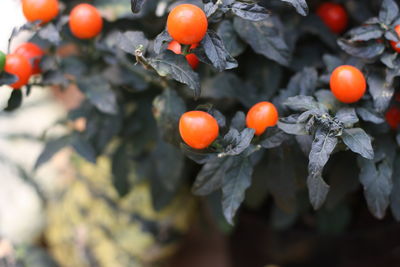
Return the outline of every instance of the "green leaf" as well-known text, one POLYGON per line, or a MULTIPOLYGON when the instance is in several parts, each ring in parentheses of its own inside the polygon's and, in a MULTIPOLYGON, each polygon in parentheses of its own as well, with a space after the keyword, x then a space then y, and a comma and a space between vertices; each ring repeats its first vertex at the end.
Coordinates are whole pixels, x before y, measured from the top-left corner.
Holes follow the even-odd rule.
POLYGON ((154 51, 158 54, 160 53, 162 49, 166 49, 168 44, 172 41, 172 39, 168 32, 165 30, 158 34, 154 41, 153 47, 154 51))
POLYGON ((18 77, 15 75, 8 73, 4 71, 0 71, 0 85, 5 85, 12 84, 18 81, 18 77))
POLYGON ((321 175, 312 175, 314 176, 309 175, 307 179, 307 185, 309 192, 309 198, 312 205, 315 210, 320 208, 323 204, 327 197, 330 188, 323 179, 321 175))
POLYGON ((249 90, 247 90, 247 86, 238 76, 233 73, 229 72, 222 72, 205 81, 202 87, 202 97, 208 98, 221 99, 227 98, 232 99, 236 99, 244 105, 249 107, 255 104, 255 100, 249 95, 249 90))
POLYGON ((5 110, 3 111, 13 111, 21 106, 23 98, 22 90, 20 89, 13 89, 9 99, 8 100, 7 107, 3 109, 5 110))
POLYGON ((48 141, 45 145, 43 150, 38 157, 34 166, 35 171, 37 169, 49 160, 58 152, 63 148, 69 145, 71 141, 71 136, 62 136, 62 137, 52 140, 48 141))
POLYGON ((329 190, 329 186, 325 183, 322 177, 322 171, 330 156, 337 144, 338 140, 335 136, 331 136, 329 132, 322 128, 318 128, 314 138, 309 156, 309 162, 308 169, 309 175, 307 179, 307 184, 309 191, 309 196, 312 206, 316 209, 320 208, 324 202, 327 196, 329 190))
POLYGON ((306 124, 304 123, 299 123, 297 122, 298 116, 290 116, 288 117, 279 119, 278 123, 277 124, 278 128, 282 130, 284 132, 288 134, 295 135, 307 135, 308 133, 306 129, 306 124))
POLYGON ((189 88, 193 89, 195 97, 200 97, 200 82, 198 74, 192 70, 184 56, 175 54, 171 51, 167 50, 162 53, 156 58, 150 58, 149 63, 157 72, 161 76, 170 76, 177 81, 185 84, 189 86, 189 88))
POLYGON ((382 112, 387 109, 390 103, 391 99, 394 94, 393 80, 387 80, 388 76, 386 72, 380 71, 375 71, 368 74, 367 80, 369 87, 369 91, 371 94, 374 101, 374 107, 378 112, 382 112))
POLYGON ((178 128, 179 120, 181 116, 186 110, 186 105, 182 98, 178 96, 175 90, 165 89, 162 94, 156 97, 153 102, 153 114, 157 122, 158 127, 164 139, 170 143, 175 144, 179 144, 181 140, 176 129, 178 128))
POLYGON ((184 154, 189 158, 199 164, 204 164, 213 159, 216 157, 217 157, 217 153, 209 153, 206 151, 200 151, 196 149, 192 149, 192 148, 183 143, 181 143, 180 146, 181 149, 184 154))
POLYGON ((246 46, 240 39, 234 29, 232 22, 229 20, 224 20, 218 25, 217 32, 217 33, 220 37, 228 53, 235 57, 241 54, 245 50, 246 46))
POLYGON ((268 149, 280 146, 283 142, 289 139, 289 135, 288 135, 277 127, 271 127, 266 130, 266 132, 261 136, 260 145, 263 147, 268 149))
POLYGON ((356 111, 359 116, 360 116, 362 120, 369 122, 375 123, 376 124, 380 124, 385 122, 384 118, 378 113, 374 110, 369 108, 359 107, 357 107, 356 111))
POLYGON ((219 71, 236 68, 238 65, 237 61, 230 55, 225 46, 222 40, 218 35, 218 34, 209 29, 207 33, 201 42, 201 45, 206 56, 207 56, 208 60, 204 60, 204 58, 201 53, 197 54, 200 60, 208 64, 209 62, 219 71))
POLYGON ((282 65, 288 65, 291 57, 291 53, 285 41, 275 25, 276 20, 269 18, 265 20, 257 22, 250 21, 235 17, 234 22, 234 27, 236 31, 242 39, 252 47, 255 52, 275 61, 282 65))
POLYGON ((140 10, 142 6, 145 1, 146 0, 131 0, 131 9, 133 13, 138 13, 140 10))
POLYGON ((218 157, 233 156, 238 155, 248 148, 253 138, 254 134, 254 129, 247 128, 243 129, 239 134, 239 131, 234 128, 231 128, 228 133, 224 136, 223 141, 222 143, 225 145, 226 149, 222 152, 218 154, 218 157))
POLYGON ((115 151, 112 157, 112 183, 117 192, 120 197, 122 197, 128 194, 131 188, 129 181, 129 173, 130 169, 129 164, 131 164, 127 151, 126 144, 122 143, 115 151))
POLYGON ((266 19, 269 15, 269 11, 265 9, 265 8, 254 3, 237 2, 235 1, 230 7, 230 9, 235 15, 247 20, 254 21, 260 21, 266 19))
POLYGON ((398 18, 399 14, 399 8, 397 4, 394 0, 383 0, 380 12, 379 13, 379 20, 383 23, 387 25, 391 25, 391 24, 394 20, 398 18))
POLYGON ((280 1, 286 2, 292 5, 300 15, 305 16, 307 15, 309 10, 308 11, 308 6, 305 0, 282 0, 280 1))
POLYGON ((135 51, 138 49, 141 49, 141 51, 145 52, 148 46, 149 42, 142 31, 127 31, 123 33, 119 33, 117 37, 118 41, 117 40, 117 45, 125 52, 130 54, 135 55, 135 51))
POLYGON ((347 54, 364 59, 372 59, 380 55, 384 52, 385 48, 385 46, 383 43, 379 43, 374 41, 366 42, 362 42, 360 45, 360 42, 351 42, 347 40, 343 39, 339 39, 338 44, 342 50, 344 50, 347 54))
POLYGON ((232 167, 233 161, 233 157, 225 157, 221 158, 216 158, 215 160, 207 162, 202 168, 198 174, 192 188, 192 192, 197 195, 207 195, 221 187, 225 176, 228 169, 232 167))
POLYGON ((350 127, 359 121, 359 120, 356 113, 354 108, 342 108, 336 113, 335 118, 337 119, 345 125, 345 127, 350 127))
POLYGON ((91 76, 83 79, 78 80, 78 86, 80 90, 84 93, 89 100, 96 108, 102 112, 109 114, 116 114, 118 111, 116 94, 111 88, 110 84, 100 75, 91 76))
POLYGON ((382 37, 383 36, 383 32, 382 28, 378 25, 364 25, 366 26, 362 26, 351 29, 346 35, 350 36, 350 41, 354 42, 355 41, 368 41, 372 39, 378 39, 382 37))
POLYGON ((223 180, 222 190, 223 194, 222 200, 222 204, 224 215, 229 224, 233 224, 233 219, 240 205, 243 201, 245 196, 245 192, 247 188, 251 186, 251 177, 253 169, 248 157, 235 157, 233 165, 227 172, 223 180))
POLYGON ((181 179, 183 178, 182 176, 184 165, 184 157, 180 150, 174 146, 163 141, 160 139, 154 151, 153 160, 153 164, 159 181, 168 191, 175 192, 180 184, 181 179))
POLYGON ((48 41, 56 45, 59 45, 61 41, 61 37, 58 29, 51 23, 48 23, 38 31, 38 35, 43 39, 48 41))
POLYGON ((283 102, 283 106, 284 105, 295 111, 305 111, 314 109, 318 109, 318 104, 314 99, 314 98, 310 96, 299 95, 297 96, 290 97, 285 101, 283 102))
POLYGON ((362 128, 352 128, 350 129, 344 129, 341 137, 344 143, 354 152, 359 154, 365 158, 369 159, 373 159, 374 157, 374 153, 371 142, 371 139, 362 128))
POLYGON ((390 201, 390 195, 393 187, 392 176, 392 167, 388 160, 384 160, 376 165, 375 165, 374 161, 365 159, 360 157, 358 159, 358 163, 361 169, 359 177, 360 181, 363 186, 364 190, 364 194, 367 201, 368 207, 370 211, 376 218, 381 219, 385 216, 386 209, 389 205, 390 201))
POLYGON ((92 164, 96 163, 96 153, 92 145, 82 136, 78 134, 74 134, 72 137, 71 141, 71 145, 77 153, 89 162, 94 163, 92 164))
POLYGON ((232 118, 230 127, 233 128, 237 129, 238 131, 242 131, 246 126, 246 115, 241 111, 237 111, 233 118, 232 118))

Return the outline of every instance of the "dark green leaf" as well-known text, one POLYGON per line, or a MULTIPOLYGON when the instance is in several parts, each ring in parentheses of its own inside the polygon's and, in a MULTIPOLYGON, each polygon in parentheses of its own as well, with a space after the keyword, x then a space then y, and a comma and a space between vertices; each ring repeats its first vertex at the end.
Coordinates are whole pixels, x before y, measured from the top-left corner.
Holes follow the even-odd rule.
POLYGON ((3 109, 5 110, 3 111, 12 111, 20 107, 22 103, 23 97, 22 90, 20 89, 16 89, 12 90, 11 94, 8 100, 7 107, 3 109))
POLYGON ((386 46, 382 43, 375 42, 375 41, 363 43, 355 42, 351 42, 343 39, 339 39, 338 44, 342 50, 343 50, 348 54, 357 57, 365 59, 372 59, 380 55, 384 52, 386 46))
POLYGON ((396 60, 398 58, 398 54, 396 53, 384 53, 381 57, 380 59, 382 63, 386 65, 388 68, 395 69, 398 64, 396 60))
POLYGON ((390 25, 399 15, 399 9, 397 3, 393 0, 383 0, 380 12, 379 13, 379 20, 383 23, 387 25, 390 25))
POLYGON ((252 139, 254 135, 254 129, 246 128, 239 133, 239 131, 234 128, 231 128, 228 133, 224 136, 223 142, 226 143, 226 149, 218 155, 220 157, 237 155, 241 153, 247 148, 248 148, 252 139))
POLYGON ((52 23, 48 23, 48 24, 39 30, 38 33, 40 37, 56 45, 58 45, 61 41, 61 37, 59 31, 52 23))
POLYGON ((225 157, 221 158, 216 158, 215 160, 207 162, 202 168, 198 174, 192 188, 192 192, 197 195, 207 195, 221 187, 225 176, 227 171, 231 167, 234 162, 233 157, 225 157))
POLYGON ((180 144, 180 138, 177 133, 177 130, 180 116, 186 111, 186 105, 182 98, 178 96, 175 90, 165 89, 162 94, 156 97, 153 102, 153 114, 156 120, 163 138, 170 143, 175 144, 180 144))
POLYGON ((248 157, 236 157, 232 166, 227 171, 223 179, 222 191, 223 193, 222 204, 224 215, 229 224, 233 224, 233 219, 240 205, 243 201, 245 196, 245 192, 247 188, 251 185, 251 177, 253 169, 248 157))
POLYGON ((265 8, 254 3, 238 2, 234 2, 232 6, 230 6, 230 8, 234 14, 244 19, 254 21, 259 21, 263 20, 267 18, 269 13, 265 8))
POLYGON ((160 140, 157 145, 154 151, 153 162, 154 167, 160 183, 168 190, 172 192, 175 192, 180 184, 182 178, 182 174, 184 165, 184 159, 183 155, 179 149, 172 145, 160 140))
POLYGON ((278 122, 278 128, 285 132, 286 133, 294 135, 307 135, 308 133, 305 126, 307 126, 303 123, 297 123, 297 118, 291 117, 287 117, 285 118, 281 118, 278 122))
POLYGON ((315 175, 313 176, 309 175, 307 179, 307 186, 309 191, 309 195, 310 201, 314 209, 319 209, 323 204, 327 197, 330 188, 323 179, 320 173, 319 175, 315 175))
POLYGON ((283 102, 283 106, 284 105, 295 111, 305 111, 309 110, 316 109, 318 108, 318 104, 314 99, 314 98, 310 96, 299 95, 297 96, 290 97, 285 101, 283 102))
POLYGON ((12 84, 18 81, 18 77, 12 74, 8 73, 4 71, 1 71, 0 74, 0 85, 5 85, 12 84))
POLYGON ((163 47, 164 49, 168 46, 166 45, 172 41, 171 35, 170 37, 169 33, 165 30, 158 35, 157 36, 154 41, 154 48, 153 48, 156 53, 159 54, 163 47))
POLYGON ((333 72, 334 69, 341 65, 343 65, 343 61, 339 58, 335 56, 328 54, 324 54, 322 58, 327 69, 328 74, 329 73, 333 72))
POLYGON ((217 34, 220 36, 227 51, 234 57, 239 55, 245 50, 246 46, 240 39, 234 29, 233 26, 232 22, 229 20, 223 20, 218 26, 217 30, 217 34))
POLYGON ((388 81, 386 78, 386 74, 382 72, 374 71, 368 75, 367 80, 369 87, 369 91, 373 98, 374 102, 374 106, 377 111, 382 112, 388 108, 389 104, 394 93, 394 89, 393 85, 392 80, 388 81))
MULTIPOLYGON (((218 71, 222 71, 228 69, 236 68, 238 66, 237 62, 229 53, 225 47, 223 41, 218 35, 218 34, 211 30, 209 30, 206 35, 201 42, 202 47, 206 56, 211 63, 218 71)), ((209 62, 204 62, 207 63, 209 62)))
POLYGON ((93 147, 88 141, 84 139, 84 137, 78 134, 76 134, 72 137, 71 144, 71 145, 77 153, 89 162, 94 163, 96 163, 96 153, 93 147))
POLYGON ((286 2, 292 5, 300 15, 305 16, 307 15, 309 11, 308 6, 305 0, 282 0, 280 1, 286 2))
POLYGON ((321 19, 320 17, 315 14, 310 14, 302 20, 300 25, 298 26, 300 27, 295 27, 294 30, 297 34, 300 28, 304 33, 309 33, 318 37, 327 45, 331 48, 336 50, 337 49, 337 45, 336 43, 337 37, 327 26, 321 19))
POLYGON ((146 0, 131 0, 131 9, 133 13, 138 13, 140 10, 142 6, 145 1, 146 0))
POLYGON ((232 119, 230 127, 233 128, 237 129, 238 131, 242 131, 246 126, 246 118, 245 114, 241 111, 238 111, 232 119))
POLYGON ((177 81, 185 84, 189 86, 189 88, 193 89, 195 97, 200 97, 200 83, 198 74, 192 70, 184 56, 175 54, 171 51, 167 50, 158 57, 149 59, 149 64, 157 71, 160 76, 170 76, 177 81))
POLYGON ((323 168, 327 162, 331 154, 336 146, 338 141, 336 137, 330 135, 330 133, 323 129, 318 128, 316 132, 309 156, 309 163, 308 167, 309 175, 307 179, 307 184, 309 191, 309 196, 312 206, 316 209, 320 208, 326 198, 327 194, 329 190, 329 186, 323 181, 322 174, 323 168))
POLYGON ((359 120, 356 113, 354 108, 342 108, 336 113, 335 118, 336 118, 346 126, 344 127, 349 127, 358 122, 359 120))
POLYGON ((280 146, 283 142, 289 139, 289 135, 288 135, 277 127, 271 127, 266 130, 266 132, 261 136, 260 145, 263 147, 268 149, 280 146))
POLYGON ((342 139, 345 144, 354 152, 359 154, 365 158, 369 159, 373 159, 374 157, 374 152, 371 143, 371 139, 362 128, 352 128, 350 129, 345 129, 343 130, 342 139))
POLYGON ((394 29, 391 28, 386 30, 384 35, 385 39, 389 40, 390 41, 398 42, 400 41, 399 37, 397 33, 394 29))
POLYGON ((378 25, 373 24, 375 25, 367 25, 354 28, 349 31, 346 35, 349 35, 349 41, 353 42, 358 41, 368 41, 372 39, 378 39, 382 37, 383 36, 383 32, 382 28, 378 25))
POLYGON ((242 39, 252 47, 255 52, 275 61, 283 65, 288 65, 291 57, 290 51, 285 41, 282 36, 275 24, 277 18, 269 18, 265 20, 257 22, 250 21, 246 20, 236 17, 234 20, 234 27, 236 31, 242 39))
POLYGON ((129 175, 130 168, 129 167, 130 162, 127 151, 126 144, 122 143, 116 150, 113 155, 112 160, 112 182, 114 187, 118 193, 119 196, 122 197, 128 194, 130 190, 129 175))
POLYGON ((218 99, 225 98, 232 99, 236 99, 244 105, 249 107, 254 104, 253 98, 249 95, 249 91, 246 84, 236 75, 230 72, 223 72, 214 76, 212 79, 206 80, 202 88, 202 96, 204 97, 218 99))
POLYGON ((146 50, 149 43, 143 32, 139 31, 128 31, 123 33, 119 33, 117 43, 118 47, 127 53, 134 55, 136 50, 139 49, 144 52, 146 50))
POLYGON ((360 181, 364 188, 364 194, 368 204, 369 209, 374 216, 380 219, 384 217, 386 210, 389 205, 390 199, 390 195, 393 187, 392 180, 392 167, 387 160, 383 161, 376 166, 374 162, 375 161, 364 159, 359 156, 358 161, 361 170, 359 177, 360 181))
POLYGON ((204 8, 205 13, 207 17, 209 17, 213 15, 218 9, 219 4, 215 3, 212 2, 214 1, 210 1, 207 3, 205 3, 204 8))
POLYGON ((35 164, 34 169, 38 169, 38 168, 49 160, 59 151, 63 148, 70 144, 71 140, 71 136, 62 136, 62 137, 52 140, 48 141, 45 145, 43 150, 38 157, 35 164))
POLYGON ((62 60, 60 66, 65 74, 69 74, 74 76, 77 77, 81 77, 85 75, 87 70, 87 67, 84 62, 83 62, 77 57, 67 57, 63 59, 62 60))
POLYGON ((148 83, 144 77, 135 71, 140 67, 136 65, 131 66, 131 70, 126 67, 117 65, 118 64, 113 64, 108 67, 104 70, 103 75, 112 85, 117 86, 129 87, 130 90, 135 91, 143 91, 149 87, 148 83))
POLYGON ((279 102, 283 102, 287 100, 288 97, 296 96, 301 95, 313 95, 317 85, 318 79, 318 74, 315 68, 304 67, 301 71, 297 72, 294 76, 292 76, 285 90, 281 90, 278 98, 279 102))
POLYGON ((181 143, 180 146, 181 149, 184 154, 189 158, 199 164, 204 164, 213 159, 217 157, 217 153, 208 153, 204 151, 198 151, 200 150, 190 148, 190 147, 183 143, 181 143))
POLYGON ((377 124, 380 124, 385 122, 384 118, 379 114, 375 111, 371 109, 362 107, 358 107, 356 110, 358 115, 360 116, 362 120, 370 122, 377 124))
POLYGON ((109 114, 116 114, 118 109, 117 104, 116 94, 111 88, 108 82, 100 75, 97 75, 78 80, 78 87, 86 96, 93 105, 102 112, 109 114))

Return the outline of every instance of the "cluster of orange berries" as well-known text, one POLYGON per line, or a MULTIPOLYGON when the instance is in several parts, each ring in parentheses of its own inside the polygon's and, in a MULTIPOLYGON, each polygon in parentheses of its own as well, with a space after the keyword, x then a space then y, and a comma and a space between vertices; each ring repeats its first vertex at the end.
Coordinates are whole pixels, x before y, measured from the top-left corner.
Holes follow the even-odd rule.
MULTIPOLYGON (((31 76, 41 72, 39 65, 44 52, 39 46, 33 43, 23 43, 12 53, 7 56, 0 52, 0 62, 2 62, 0 72, 3 68, 7 72, 16 76, 19 79, 14 83, 10 85, 13 89, 18 89, 27 84, 31 76)), ((103 27, 103 20, 99 11, 93 6, 89 4, 79 4, 72 9, 69 18, 69 27, 72 34, 76 37, 82 39, 89 39, 98 35, 101 31, 103 27)), ((58 0, 44 0, 40 1, 34 0, 22 0, 22 8, 24 15, 29 22, 40 21, 42 25, 51 21, 59 14, 59 5, 58 0)))
POLYGON ((205 36, 208 28, 208 21, 206 15, 202 9, 192 4, 180 4, 173 9, 169 14, 167 21, 167 31, 173 40, 167 48, 177 54, 182 54, 182 49, 181 45, 185 45, 189 46, 189 50, 185 54, 187 60, 190 66, 194 69, 199 65, 199 61, 195 54, 192 53, 192 49, 196 48, 198 44, 205 36))

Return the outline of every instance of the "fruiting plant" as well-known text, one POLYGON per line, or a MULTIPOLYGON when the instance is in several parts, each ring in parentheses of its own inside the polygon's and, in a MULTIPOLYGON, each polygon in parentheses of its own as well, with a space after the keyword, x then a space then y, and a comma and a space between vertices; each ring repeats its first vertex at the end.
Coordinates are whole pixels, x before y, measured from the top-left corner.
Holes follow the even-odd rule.
MULTIPOLYGON (((48 141, 36 164, 37 169, 65 146, 70 146, 85 160, 94 163, 101 157, 110 157, 113 185, 122 200, 136 185, 129 179, 133 176, 152 185, 152 203, 159 211, 168 206, 179 191, 191 186, 193 195, 200 196, 212 209, 215 220, 225 228, 241 218, 240 206, 258 216, 272 217, 282 229, 294 226, 299 222, 312 228, 322 221, 332 226, 335 222, 325 215, 343 208, 350 212, 360 207, 368 207, 373 216, 381 220, 390 209, 395 219, 400 221, 400 184, 397 175, 400 171, 399 158, 400 133, 398 129, 398 110, 390 108, 399 90, 400 60, 398 53, 400 14, 397 3, 392 0, 361 0, 329 2, 315 1, 308 6, 305 0, 225 1, 143 1, 132 1, 129 10, 101 1, 92 1, 93 5, 64 1, 61 14, 51 21, 42 17, 47 24, 28 23, 21 29, 32 31, 32 42, 40 44, 45 54, 40 61, 41 77, 35 84, 62 87, 75 86, 86 96, 80 107, 68 113, 65 125, 72 125, 75 120, 82 119, 86 122, 84 129, 76 130, 71 127, 67 134, 48 141), (74 54, 60 55, 60 47, 67 44, 74 46, 74 54), (363 192, 366 203, 353 205, 363 198, 359 192, 363 192)), ((40 53, 28 55, 29 61, 19 54, 7 55, 4 71, 0 73, 0 83, 19 88, 27 83, 31 72, 29 63, 33 60, 35 73, 40 53)), ((23 103, 21 90, 13 90, 6 110, 11 111, 23 103)), ((343 223, 342 230, 350 224, 350 215, 343 223)), ((0 55, 0 70, 4 56, 0 55)))

